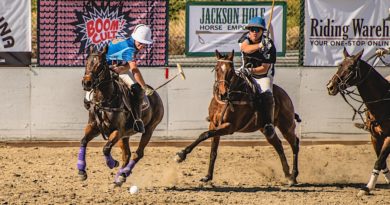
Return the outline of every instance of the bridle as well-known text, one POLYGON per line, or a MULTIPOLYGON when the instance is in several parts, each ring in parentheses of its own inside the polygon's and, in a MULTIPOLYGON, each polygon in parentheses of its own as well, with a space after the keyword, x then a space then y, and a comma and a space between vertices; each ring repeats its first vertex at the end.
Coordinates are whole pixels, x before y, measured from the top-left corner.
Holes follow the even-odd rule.
MULTIPOLYGON (((216 88, 218 87, 220 83, 222 83, 226 85, 227 85, 227 91, 230 90, 231 84, 230 82, 225 79, 221 80, 220 81, 217 77, 217 72, 215 72, 215 80, 214 87, 216 88)), ((217 62, 230 63, 232 66, 233 71, 234 69, 234 64, 232 60, 220 59, 218 59, 217 62)), ((214 70, 216 70, 215 67, 214 70)))
MULTIPOLYGON (((99 64, 96 69, 91 69, 94 70, 98 70, 98 72, 92 72, 91 70, 92 78, 92 90, 94 90, 101 85, 108 82, 111 82, 112 80, 111 78, 107 80, 105 80, 105 72, 106 72, 108 68, 108 64, 107 64, 106 60, 103 60, 103 62, 99 62, 99 64)), ((90 54, 90 56, 98 56, 98 54, 90 54)))
POLYGON ((361 62, 361 60, 358 60, 353 66, 353 68, 349 69, 352 71, 350 72, 349 72, 346 78, 342 79, 337 73, 334 75, 338 80, 337 86, 340 92, 344 94, 349 92, 346 89, 353 86, 358 86, 362 84, 369 76, 371 72, 373 69, 373 67, 371 66, 367 73, 363 76, 362 72, 360 68, 361 62), (351 82, 355 82, 353 81, 357 81, 356 83, 352 84, 348 83, 351 82))
MULTIPOLYGON (((368 111, 367 110, 366 108, 363 108, 364 104, 372 104, 384 101, 385 100, 390 100, 390 99, 382 98, 378 100, 375 100, 366 102, 356 98, 361 96, 358 92, 357 94, 356 89, 350 91, 346 89, 353 86, 358 86, 362 84, 365 80, 367 80, 370 75, 374 69, 374 67, 370 65, 368 70, 364 76, 362 75, 361 66, 361 61, 363 61, 359 59, 354 65, 352 69, 351 68, 352 72, 350 72, 344 80, 336 73, 335 76, 339 81, 338 80, 337 86, 341 95, 346 103, 353 109, 354 113, 352 119, 353 120, 355 120, 356 114, 359 114, 360 118, 364 123, 364 120, 362 114, 363 114, 368 111), (358 107, 359 108, 355 108, 348 100, 346 96, 347 96, 351 99, 356 102, 361 103, 358 107), (356 81, 356 83, 352 84, 347 83, 352 81, 356 81)), ((374 63, 378 57, 373 61, 374 63)), ((369 60, 371 59, 370 57, 369 60)))
MULTIPOLYGON (((238 83, 237 85, 236 81, 241 77, 233 73, 233 76, 236 76, 235 80, 229 81, 225 79, 221 80, 219 80, 217 76, 217 71, 215 74, 214 92, 214 96, 217 101, 221 104, 225 104, 226 103, 231 105, 236 104, 244 105, 249 103, 248 101, 234 100, 233 101, 233 96, 237 94, 243 94, 249 96, 253 95, 252 94, 244 91, 238 90, 237 89, 237 88, 246 83, 244 82, 248 80, 243 79, 242 83, 238 83), (218 86, 223 82, 226 86, 226 95, 223 100, 221 96, 222 95, 218 95, 218 86)), ((217 62, 219 62, 228 63, 232 65, 231 72, 235 72, 233 60, 222 59, 218 59, 217 62)), ((216 70, 215 67, 214 70, 216 70)))

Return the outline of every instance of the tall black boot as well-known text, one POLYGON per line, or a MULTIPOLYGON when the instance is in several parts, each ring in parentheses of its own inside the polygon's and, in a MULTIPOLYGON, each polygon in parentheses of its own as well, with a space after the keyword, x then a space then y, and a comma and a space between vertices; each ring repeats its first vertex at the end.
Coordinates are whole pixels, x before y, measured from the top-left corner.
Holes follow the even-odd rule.
POLYGON ((271 138, 273 137, 275 133, 274 126, 274 98, 272 93, 270 92, 260 93, 261 101, 260 112, 264 121, 264 133, 266 136, 267 137, 271 138))
POLYGON ((135 132, 145 133, 144 123, 143 122, 141 118, 142 116, 142 103, 145 95, 143 90, 139 84, 137 83, 135 84, 133 84, 131 88, 132 96, 132 100, 134 120, 133 128, 135 132))

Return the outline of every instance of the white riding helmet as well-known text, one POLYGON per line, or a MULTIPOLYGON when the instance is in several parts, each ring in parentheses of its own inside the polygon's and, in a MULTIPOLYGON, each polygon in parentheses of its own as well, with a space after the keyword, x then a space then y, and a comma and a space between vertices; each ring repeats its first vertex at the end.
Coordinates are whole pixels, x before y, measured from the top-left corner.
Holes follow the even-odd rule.
POLYGON ((144 44, 152 44, 153 42, 152 38, 150 37, 152 36, 151 29, 147 26, 143 24, 140 24, 136 26, 132 34, 131 35, 132 38, 137 41, 144 44))

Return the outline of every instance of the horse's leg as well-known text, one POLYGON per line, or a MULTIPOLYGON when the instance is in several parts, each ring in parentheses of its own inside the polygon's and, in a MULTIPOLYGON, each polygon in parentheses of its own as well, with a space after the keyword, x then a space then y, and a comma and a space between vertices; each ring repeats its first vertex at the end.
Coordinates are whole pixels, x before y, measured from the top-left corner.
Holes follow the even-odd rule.
MULTIPOLYGON (((386 162, 388 155, 389 157, 390 149, 390 137, 386 137, 384 140, 383 145, 380 152, 377 160, 375 163, 374 168, 371 175, 370 179, 367 185, 361 189, 361 190, 358 195, 359 196, 364 195, 368 195, 370 191, 374 189, 376 185, 377 179, 380 172, 380 170, 382 170, 386 169, 386 162)), ((385 174, 385 176, 388 176, 388 174, 385 174)))
POLYGON ((229 122, 225 123, 224 123, 219 126, 214 130, 209 130, 204 132, 191 144, 181 151, 177 153, 176 154, 175 160, 179 163, 185 160, 187 155, 188 154, 200 143, 205 140, 211 137, 217 136, 221 136, 234 133, 230 130, 231 128, 231 123, 227 123, 229 122))
POLYGON ((300 140, 299 139, 296 135, 295 132, 295 126, 285 127, 286 124, 284 124, 281 126, 278 125, 278 127, 281 132, 286 140, 287 140, 291 147, 293 152, 293 167, 290 179, 289 180, 290 185, 294 185, 297 184, 297 180, 296 179, 299 173, 298 164, 298 157, 300 140))
POLYGON ((217 157, 217 153, 220 140, 220 136, 216 136, 211 139, 211 147, 210 158, 209 165, 208 174, 199 181, 206 182, 210 181, 213 179, 213 175, 215 163, 217 157))
POLYGON ((82 181, 87 179, 86 166, 86 158, 85 160, 86 153, 86 149, 87 145, 89 142, 90 141, 99 134, 99 130, 97 129, 96 124, 90 123, 85 127, 84 132, 84 137, 81 139, 80 144, 79 152, 78 156, 77 167, 79 171, 78 170, 78 174, 80 178, 82 181))
POLYGON ((125 182, 127 177, 131 174, 133 169, 140 159, 142 159, 144 155, 144 150, 147 145, 149 142, 153 132, 156 126, 152 127, 147 127, 145 128, 145 132, 146 133, 142 134, 139 145, 131 160, 129 159, 127 163, 120 169, 116 176, 116 184, 120 185, 125 182))
MULTIPOLYGON (((280 158, 285 176, 289 181, 289 184, 293 183, 289 180, 291 179, 289 171, 289 167, 284 151, 281 141, 275 132, 272 136, 266 136, 267 141, 274 147, 278 154, 280 158)), ((263 134, 265 134, 263 128, 262 130, 263 134)))
POLYGON ((107 166, 111 169, 112 169, 115 167, 119 166, 119 162, 118 161, 113 159, 111 154, 111 150, 113 146, 117 143, 121 136, 120 135, 118 130, 114 130, 110 135, 108 141, 103 148, 103 153, 105 157, 107 166))
MULTIPOLYGON (((371 137, 371 141, 374 148, 375 152, 377 156, 378 158, 380 154, 382 149, 385 138, 381 137, 374 137, 372 134, 371 137)), ((385 167, 382 171, 385 177, 386 182, 389 184, 390 184, 390 173, 385 160, 385 167)))
POLYGON ((115 177, 115 181, 114 182, 116 186, 121 186, 126 180, 126 178, 127 176, 123 174, 124 171, 129 162, 131 154, 130 150, 129 141, 129 137, 125 137, 127 138, 122 138, 119 142, 118 140, 118 145, 121 149, 122 153, 122 166, 118 171, 115 177))

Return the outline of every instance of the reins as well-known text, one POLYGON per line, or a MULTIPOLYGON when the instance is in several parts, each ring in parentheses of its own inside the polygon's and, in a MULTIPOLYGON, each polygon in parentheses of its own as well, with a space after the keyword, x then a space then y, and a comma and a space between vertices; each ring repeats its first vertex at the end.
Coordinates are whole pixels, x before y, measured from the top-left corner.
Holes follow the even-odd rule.
POLYGON ((368 64, 370 66, 369 70, 363 78, 361 76, 360 62, 361 60, 360 59, 355 67, 356 71, 355 74, 355 78, 358 77, 361 79, 354 85, 350 85, 346 82, 352 77, 349 77, 353 75, 352 73, 346 78, 348 79, 342 80, 336 73, 336 76, 342 84, 338 84, 338 87, 341 95, 346 103, 353 109, 354 113, 351 120, 355 120, 356 114, 359 114, 360 118, 364 124, 364 119, 362 115, 368 111, 368 109, 362 107, 366 104, 373 104, 381 102, 390 100, 390 98, 385 97, 389 94, 390 90, 381 98, 377 100, 367 101, 357 99, 355 96, 359 96, 361 98, 361 94, 354 92, 357 90, 355 89, 351 91, 347 90, 346 89, 352 86, 357 86, 361 85, 364 81, 368 79, 369 76, 374 69, 375 64, 374 66, 375 61, 379 58, 385 65, 390 66, 390 63, 386 63, 382 58, 375 55, 373 55, 366 61, 369 61, 374 58, 372 65, 368 64), (356 108, 348 101, 347 96, 351 99, 356 102, 361 103, 359 107, 357 108, 356 108), (344 88, 342 87, 345 86, 344 88))
MULTIPOLYGON (((250 96, 250 94, 246 92, 244 92, 240 90, 234 90, 242 85, 246 83, 244 81, 238 84, 233 82, 230 82, 226 80, 218 80, 216 75, 216 79, 214 85, 214 93, 213 91, 214 99, 220 104, 221 104, 225 105, 221 114, 221 118, 220 119, 219 124, 222 124, 224 115, 226 114, 227 108, 230 108, 234 113, 234 105, 246 105, 251 103, 250 101, 244 100, 246 101, 241 100, 237 101, 233 100, 233 96, 236 94, 241 94, 250 96), (221 83, 225 83, 223 84, 227 85, 226 92, 226 97, 223 99, 221 99, 221 95, 218 95, 218 85, 221 83)), ((220 59, 216 61, 219 62, 229 63, 233 65, 232 68, 234 73, 234 65, 232 60, 220 59)), ((236 76, 236 80, 237 79, 241 78, 238 76, 236 76)))

